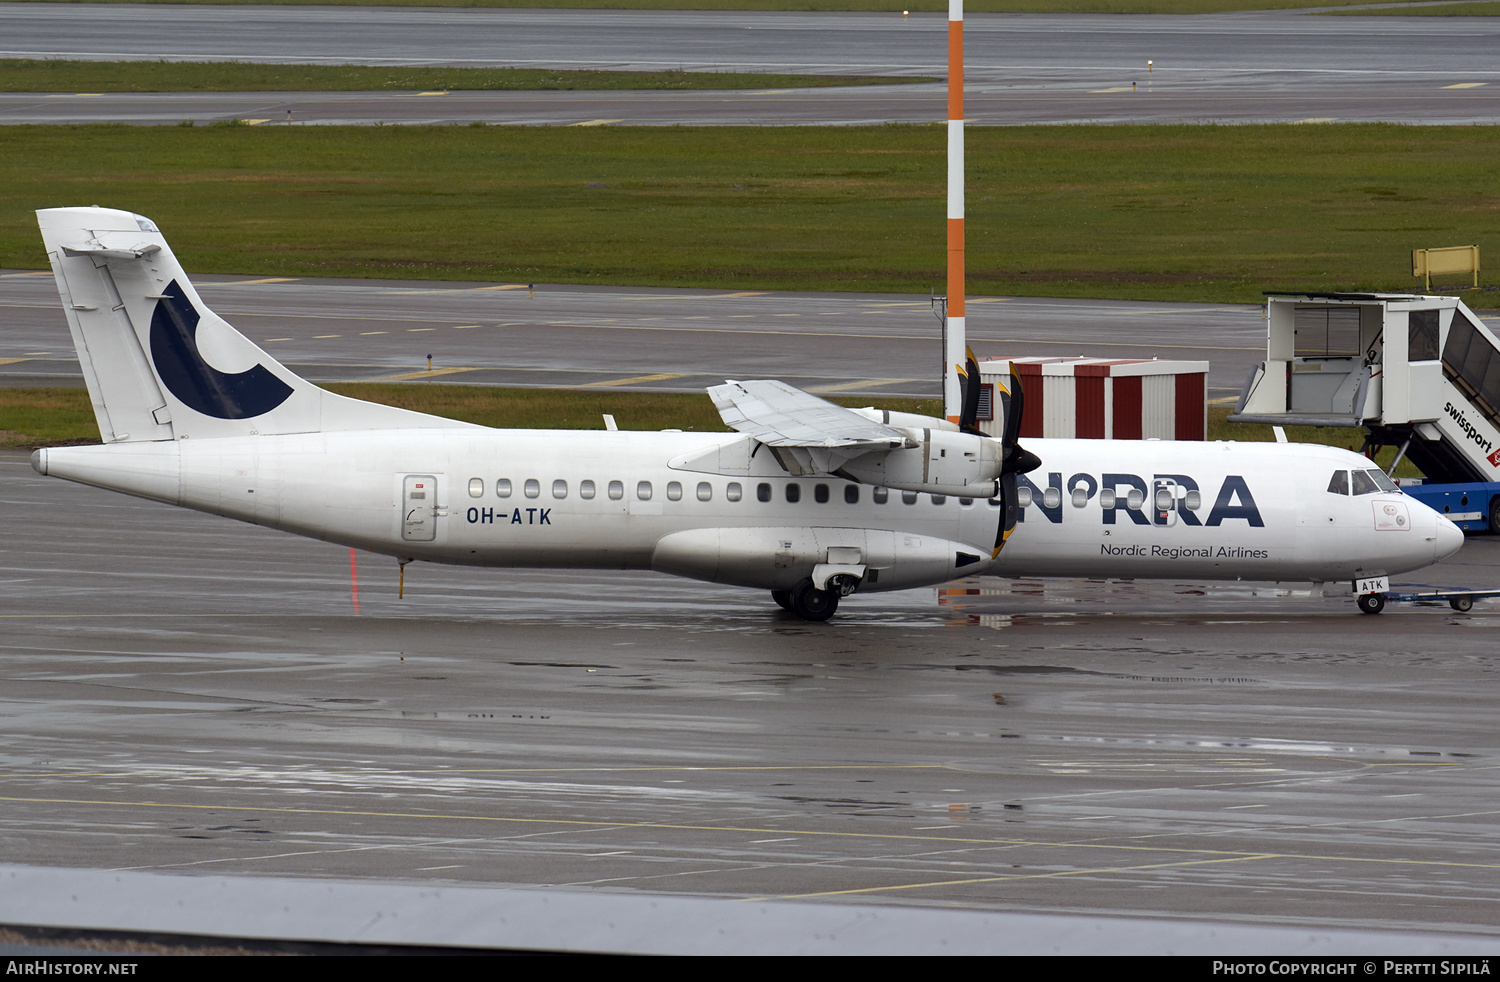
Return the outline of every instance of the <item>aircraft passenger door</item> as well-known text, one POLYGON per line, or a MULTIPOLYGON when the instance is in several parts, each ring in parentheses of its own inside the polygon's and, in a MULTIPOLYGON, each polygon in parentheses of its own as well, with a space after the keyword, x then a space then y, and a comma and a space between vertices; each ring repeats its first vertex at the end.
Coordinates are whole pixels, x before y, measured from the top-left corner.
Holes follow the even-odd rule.
POLYGON ((437 478, 432 475, 406 475, 403 481, 402 504, 402 540, 407 541, 434 541, 436 534, 437 502, 437 478))
POLYGON ((1158 527, 1172 527, 1177 523, 1179 502, 1182 494, 1180 487, 1176 482, 1168 479, 1156 479, 1153 483, 1151 506, 1151 523, 1158 527))

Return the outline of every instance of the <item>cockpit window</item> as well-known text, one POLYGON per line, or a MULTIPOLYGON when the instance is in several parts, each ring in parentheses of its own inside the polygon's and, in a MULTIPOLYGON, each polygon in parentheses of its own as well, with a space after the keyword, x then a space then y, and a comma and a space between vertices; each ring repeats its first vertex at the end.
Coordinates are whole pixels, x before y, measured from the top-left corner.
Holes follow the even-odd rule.
POLYGON ((1351 474, 1353 481, 1353 494, 1358 495, 1377 493, 1381 489, 1370 476, 1370 471, 1354 470, 1351 474))
POLYGON ((1333 473, 1327 490, 1331 493, 1345 495, 1349 495, 1349 487, 1348 472, 1344 470, 1338 470, 1333 473))
POLYGON ((1399 486, 1389 477, 1382 471, 1378 469, 1371 469, 1366 472, 1369 476, 1376 484, 1380 490, 1388 492, 1399 491, 1399 486))

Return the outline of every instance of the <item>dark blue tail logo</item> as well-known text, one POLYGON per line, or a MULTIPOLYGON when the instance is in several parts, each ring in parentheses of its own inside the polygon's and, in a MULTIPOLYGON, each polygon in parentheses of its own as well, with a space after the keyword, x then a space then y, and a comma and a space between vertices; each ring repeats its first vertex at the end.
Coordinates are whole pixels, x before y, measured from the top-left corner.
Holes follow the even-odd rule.
POLYGON ((196 336, 200 315, 175 280, 166 288, 153 313, 150 332, 151 355, 160 378, 175 397, 188 407, 207 416, 229 420, 249 419, 270 412, 286 400, 294 390, 261 364, 236 374, 220 372, 207 364, 199 351, 196 336))

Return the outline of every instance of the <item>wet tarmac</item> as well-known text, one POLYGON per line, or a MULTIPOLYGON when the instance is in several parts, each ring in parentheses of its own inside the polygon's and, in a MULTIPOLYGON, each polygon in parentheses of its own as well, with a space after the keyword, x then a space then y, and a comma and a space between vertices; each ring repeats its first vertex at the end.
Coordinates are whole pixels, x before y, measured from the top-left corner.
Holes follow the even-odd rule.
MULTIPOLYGON (((0 497, 10 517, 0 579, 0 836, 7 862, 32 866, 394 881, 1059 914, 1129 915, 1228 923, 1500 935, 1500 809, 1497 792, 1500 601, 1481 601, 1471 613, 1394 604, 1378 617, 1359 615, 1348 596, 1312 597, 1304 585, 978 580, 933 590, 850 598, 827 625, 795 621, 758 593, 642 574, 409 567, 401 601, 393 561, 357 554, 357 610, 349 550, 40 477, 19 453, 1 453, 0 497)), ((1444 566, 1397 579, 1407 584, 1500 585, 1500 537, 1476 536, 1444 566)))

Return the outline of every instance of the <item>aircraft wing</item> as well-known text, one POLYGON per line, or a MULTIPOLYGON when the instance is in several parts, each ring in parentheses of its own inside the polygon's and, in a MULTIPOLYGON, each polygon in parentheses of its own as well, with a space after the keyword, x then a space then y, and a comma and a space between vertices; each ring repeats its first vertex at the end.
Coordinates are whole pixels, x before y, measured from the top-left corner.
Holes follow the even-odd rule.
POLYGON ((898 449, 909 445, 911 441, 899 431, 777 380, 730 381, 723 385, 711 387, 708 392, 726 425, 772 447, 838 449, 845 458, 872 451, 898 449))

